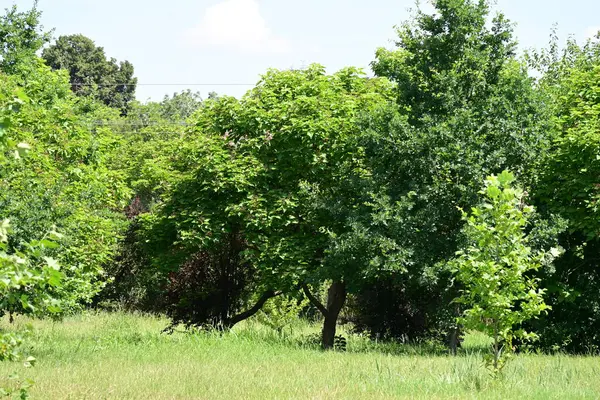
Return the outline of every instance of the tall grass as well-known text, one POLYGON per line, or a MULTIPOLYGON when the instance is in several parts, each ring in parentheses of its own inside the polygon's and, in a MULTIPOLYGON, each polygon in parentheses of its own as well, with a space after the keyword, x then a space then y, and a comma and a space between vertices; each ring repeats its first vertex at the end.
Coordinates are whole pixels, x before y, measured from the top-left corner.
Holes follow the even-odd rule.
MULTIPOLYGON (((414 346, 370 341, 366 337, 344 333, 348 338, 347 352, 322 352, 313 338, 319 327, 299 321, 280 334, 251 320, 230 332, 176 332, 170 335, 160 333, 168 321, 157 317, 117 313, 87 313, 58 322, 18 320, 10 329, 21 329, 27 324, 32 324, 33 332, 31 353, 39 360, 34 368, 24 370, 18 364, 0 363, 0 375, 4 377, 16 369, 24 377, 33 379, 32 397, 40 399, 330 399, 376 399, 399 398, 432 399, 445 398, 535 399, 600 398, 600 362, 599 358, 538 355, 519 355, 508 365, 503 380, 492 380, 483 366, 480 351, 487 345, 484 337, 474 335, 467 337, 464 348, 458 357, 449 356, 445 350, 433 345, 414 346)), ((2 326, 7 328, 7 321, 2 321, 2 326)))

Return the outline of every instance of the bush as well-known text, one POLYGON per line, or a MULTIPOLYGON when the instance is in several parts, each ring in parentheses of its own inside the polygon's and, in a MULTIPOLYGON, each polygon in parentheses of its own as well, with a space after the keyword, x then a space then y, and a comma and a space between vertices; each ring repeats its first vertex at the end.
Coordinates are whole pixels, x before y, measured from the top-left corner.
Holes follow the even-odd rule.
POLYGON ((453 316, 449 313, 447 305, 449 301, 448 296, 437 286, 413 283, 405 274, 395 274, 382 277, 366 285, 355 295, 349 299, 346 319, 354 325, 354 331, 368 333, 370 337, 385 340, 393 339, 395 340, 416 342, 426 339, 437 339, 442 340, 447 334, 451 326, 453 316))
POLYGON ((211 252, 207 251, 199 252, 191 257, 175 272, 169 273, 169 281, 166 288, 166 312, 172 321, 171 327, 181 324, 198 327, 212 326, 226 328, 229 324, 230 318, 242 308, 250 297, 254 282, 255 269, 243 261, 241 253, 245 247, 244 238, 239 234, 230 234, 225 236, 217 250, 211 252))
POLYGON ((168 281, 166 274, 162 271, 152 266, 143 247, 140 242, 139 231, 139 224, 137 220, 133 220, 130 225, 121 242, 114 262, 107 266, 106 271, 111 278, 104 289, 95 299, 95 305, 102 307, 115 306, 119 308, 149 312, 159 312, 164 311, 166 303, 165 292, 168 281))

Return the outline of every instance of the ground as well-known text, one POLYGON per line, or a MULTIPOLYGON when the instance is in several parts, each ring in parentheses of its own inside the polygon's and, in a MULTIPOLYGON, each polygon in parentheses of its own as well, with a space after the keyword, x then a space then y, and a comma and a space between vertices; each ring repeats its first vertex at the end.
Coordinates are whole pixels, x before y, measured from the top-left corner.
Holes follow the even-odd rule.
POLYGON ((0 377, 5 377, 14 372, 35 382, 30 392, 32 399, 390 399, 395 398, 428 399, 474 398, 497 399, 555 399, 598 398, 600 394, 600 359, 592 357, 571 357, 563 355, 519 355, 507 366, 502 379, 493 381, 481 363, 482 338, 474 335, 466 338, 465 349, 455 358, 434 346, 413 346, 397 344, 374 343, 361 336, 348 335, 348 350, 344 352, 321 352, 310 337, 319 327, 303 323, 289 328, 281 335, 257 323, 247 323, 226 334, 176 332, 169 335, 160 332, 168 323, 162 318, 121 313, 87 313, 57 322, 19 319, 10 328, 6 319, 0 321, 4 329, 22 329, 31 323, 31 353, 38 361, 33 368, 25 368, 19 363, 0 363, 0 377))

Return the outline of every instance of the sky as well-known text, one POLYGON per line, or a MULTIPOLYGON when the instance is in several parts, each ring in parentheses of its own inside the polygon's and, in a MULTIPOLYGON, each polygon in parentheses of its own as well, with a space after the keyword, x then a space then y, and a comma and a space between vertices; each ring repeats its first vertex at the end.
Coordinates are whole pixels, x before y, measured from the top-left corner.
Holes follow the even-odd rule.
MULTIPOLYGON (((377 47, 391 47, 395 36, 394 27, 410 18, 410 9, 415 7, 415 0, 168 0, 39 0, 38 8, 43 12, 42 23, 46 29, 55 28, 54 35, 83 34, 104 48, 107 56, 133 63, 138 80, 137 99, 142 100, 161 100, 164 95, 187 89, 198 91, 205 97, 210 92, 239 96, 251 87, 268 68, 300 68, 314 62, 322 64, 332 73, 345 66, 359 66, 368 71, 377 47)), ((501 11, 516 24, 515 31, 521 49, 546 47, 553 24, 557 24, 560 39, 565 39, 570 35, 581 41, 600 30, 600 0, 497 0, 495 9, 501 11)), ((15 5, 24 10, 29 9, 34 0, 0 0, 0 9, 15 5)))

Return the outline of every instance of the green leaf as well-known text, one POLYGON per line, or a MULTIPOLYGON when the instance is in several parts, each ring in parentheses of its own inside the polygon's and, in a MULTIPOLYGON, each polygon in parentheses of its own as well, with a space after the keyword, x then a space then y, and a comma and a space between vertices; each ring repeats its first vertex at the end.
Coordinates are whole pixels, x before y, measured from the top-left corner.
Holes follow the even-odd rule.
POLYGON ((56 271, 60 270, 60 266, 58 262, 58 261, 53 258, 49 257, 43 257, 46 262, 47 266, 51 268, 51 269, 58 270, 56 271))

